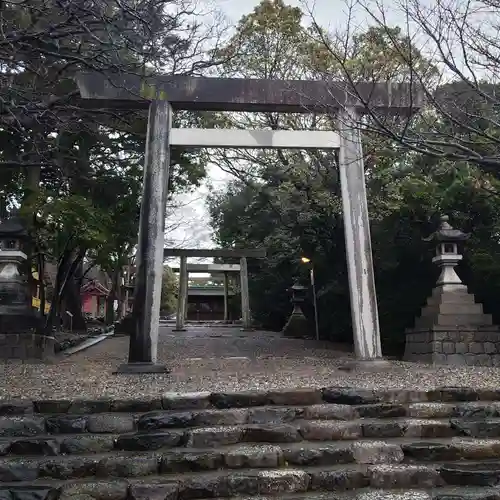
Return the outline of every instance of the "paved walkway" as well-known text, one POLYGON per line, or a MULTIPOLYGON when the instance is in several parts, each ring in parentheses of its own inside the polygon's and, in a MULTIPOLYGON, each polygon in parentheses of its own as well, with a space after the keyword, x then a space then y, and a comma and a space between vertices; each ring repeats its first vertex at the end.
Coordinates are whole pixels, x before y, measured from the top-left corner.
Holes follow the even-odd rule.
POLYGON ((495 368, 457 367, 431 367, 414 363, 394 362, 390 371, 379 373, 347 373, 337 368, 352 356, 345 347, 322 342, 286 339, 279 334, 268 332, 244 332, 237 328, 197 326, 188 326, 188 332, 174 333, 171 325, 161 325, 158 352, 158 361, 169 367, 172 373, 163 375, 113 375, 115 368, 127 360, 129 337, 114 337, 77 354, 63 359, 52 365, 9 363, 0 366, 2 381, 0 388, 0 397, 46 397, 55 398, 115 396, 132 398, 174 391, 220 391, 225 392, 256 389, 262 390, 289 387, 312 387, 345 386, 364 388, 416 388, 423 389, 440 386, 500 387, 500 370, 495 368))

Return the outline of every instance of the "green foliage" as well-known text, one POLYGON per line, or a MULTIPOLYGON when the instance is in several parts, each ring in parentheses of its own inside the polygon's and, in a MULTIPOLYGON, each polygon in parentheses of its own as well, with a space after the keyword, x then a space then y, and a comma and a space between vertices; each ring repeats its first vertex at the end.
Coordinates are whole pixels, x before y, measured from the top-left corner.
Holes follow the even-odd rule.
POLYGON ((169 314, 173 313, 176 309, 177 305, 178 283, 178 280, 176 276, 169 266, 165 266, 164 269, 162 282, 161 305, 161 309, 162 313, 169 314))

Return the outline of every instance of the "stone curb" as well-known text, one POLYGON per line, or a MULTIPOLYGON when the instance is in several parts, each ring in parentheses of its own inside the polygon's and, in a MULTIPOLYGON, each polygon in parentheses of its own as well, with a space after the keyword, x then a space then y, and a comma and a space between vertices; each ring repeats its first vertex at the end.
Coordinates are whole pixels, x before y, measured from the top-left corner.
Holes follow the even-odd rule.
POLYGON ((188 410, 246 408, 258 406, 307 406, 326 403, 352 406, 381 404, 440 403, 484 402, 500 402, 500 389, 476 389, 449 387, 443 387, 425 391, 395 390, 373 390, 338 387, 320 388, 304 388, 263 391, 247 391, 231 393, 209 392, 165 393, 156 397, 117 399, 103 397, 95 399, 60 399, 54 400, 0 399, 0 415, 23 415, 29 413, 69 413, 74 414, 120 412, 145 412, 157 410, 188 410))

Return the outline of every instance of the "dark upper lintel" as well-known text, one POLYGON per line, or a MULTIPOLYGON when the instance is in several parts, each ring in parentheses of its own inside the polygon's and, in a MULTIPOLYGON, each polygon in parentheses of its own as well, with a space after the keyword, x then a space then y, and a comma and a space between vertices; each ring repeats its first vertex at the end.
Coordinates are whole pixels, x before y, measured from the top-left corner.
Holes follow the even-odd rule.
POLYGON ((196 257, 200 258, 213 257, 236 258, 246 257, 251 258, 266 258, 266 249, 237 249, 233 248, 211 249, 190 249, 164 248, 164 258, 169 257, 196 257))
POLYGON ((423 93, 407 84, 387 83, 363 83, 356 85, 356 92, 348 84, 323 81, 293 80, 295 81, 252 79, 193 77, 176 75, 142 78, 138 75, 126 74, 107 75, 92 72, 78 74, 76 80, 84 106, 104 108, 138 108, 147 107, 150 100, 156 99, 169 101, 174 109, 206 111, 248 111, 252 112, 327 113, 345 106, 356 107, 360 112, 369 108, 402 114, 415 113, 423 105, 423 93))

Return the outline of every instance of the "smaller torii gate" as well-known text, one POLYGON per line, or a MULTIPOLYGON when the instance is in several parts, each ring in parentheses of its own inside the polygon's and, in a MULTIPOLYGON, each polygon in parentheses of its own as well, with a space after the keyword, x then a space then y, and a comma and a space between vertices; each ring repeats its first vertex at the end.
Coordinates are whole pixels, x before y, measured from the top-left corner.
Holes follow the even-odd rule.
POLYGON ((180 257, 180 266, 179 287, 178 302, 175 331, 183 331, 185 318, 188 283, 188 268, 187 257, 204 258, 210 257, 229 258, 239 258, 240 262, 239 267, 241 286, 242 316, 243 322, 243 329, 247 330, 251 328, 250 299, 249 301, 248 279, 247 258, 266 258, 266 249, 164 249, 164 258, 169 257, 180 257))
MULTIPOLYGON (((228 321, 229 317, 229 308, 228 304, 229 294, 229 288, 228 273, 241 273, 241 264, 220 264, 188 263, 187 268, 186 280, 189 281, 189 273, 208 273, 212 275, 222 275, 224 279, 224 321, 228 321)), ((177 317, 178 318, 182 315, 181 306, 181 296, 179 292, 178 300, 177 317)), ((181 268, 182 267, 173 266, 169 267, 175 272, 180 272, 181 268)), ((242 311, 245 310, 245 304, 250 311, 250 306, 251 305, 242 303, 242 311)), ((185 308, 187 309, 187 292, 184 299, 185 308)), ((187 310, 184 310, 184 319, 187 319, 187 310)), ((241 294, 242 302, 245 295, 241 294)), ((240 284, 243 280, 240 275, 240 284)), ((251 317, 250 312, 247 316, 251 317)), ((176 331, 178 326, 176 323, 176 331)))

